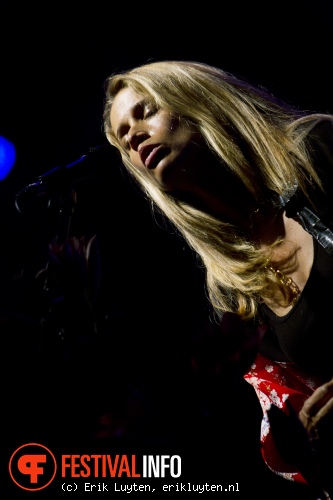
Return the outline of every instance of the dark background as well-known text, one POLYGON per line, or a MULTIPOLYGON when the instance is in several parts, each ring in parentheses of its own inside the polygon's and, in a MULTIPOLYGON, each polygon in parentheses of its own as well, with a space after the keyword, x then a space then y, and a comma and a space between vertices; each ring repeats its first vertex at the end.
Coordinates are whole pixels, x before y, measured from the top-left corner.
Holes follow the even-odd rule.
MULTIPOLYGON (((9 176, 0 183, 1 265, 2 290, 7 279, 23 265, 34 259, 35 253, 44 252, 51 230, 48 218, 36 221, 38 213, 27 219, 15 209, 15 195, 41 174, 57 166, 66 165, 78 159, 90 148, 106 143, 102 128, 104 82, 111 73, 156 59, 190 59, 213 64, 272 91, 276 95, 302 108, 314 111, 333 112, 333 77, 332 66, 333 2, 326 0, 304 1, 242 2, 167 3, 101 2, 17 2, 0 0, 0 134, 13 141, 17 152, 17 161, 9 176)), ((116 200, 94 211, 109 219, 117 215, 118 205, 115 191, 104 186, 102 197, 116 200)), ((94 194, 90 199, 89 190, 85 189, 86 211, 99 197, 94 184, 94 194)), ((114 230, 115 244, 119 234, 127 238, 119 220, 114 230)), ((132 236, 133 249, 142 236, 138 226, 132 236)), ((131 206, 125 221, 130 232, 131 206)), ((119 204, 119 214, 124 214, 126 201, 119 204)), ((140 269, 135 290, 140 294, 140 269)), ((159 260, 157 247, 154 263, 165 265, 159 260)), ((128 290, 126 282, 122 293, 125 299, 128 290)), ((130 279, 135 263, 126 276, 130 279)), ((130 247, 126 256, 129 260, 132 255, 130 247)), ((165 267, 164 280, 170 269, 165 267)), ((158 297, 154 297, 154 305, 158 305, 158 297)), ((156 287, 159 277, 160 269, 156 276, 156 287)))
POLYGON ((0 133, 13 141, 17 149, 17 162, 8 180, 3 182, 3 193, 14 183, 20 184, 53 167, 77 159, 87 148, 105 141, 102 132, 103 83, 108 76, 113 72, 155 59, 192 59, 214 64, 266 87, 299 106, 320 111, 333 111, 332 80, 332 39, 333 5, 330 0, 294 0, 274 2, 244 1, 222 2, 185 6, 169 3, 153 6, 111 2, 55 2, 47 5, 39 2, 15 2, 1 0, 0 5, 0 51, 0 133))
POLYGON ((111 73, 156 59, 189 59, 203 61, 220 67, 267 88, 280 97, 303 108, 316 111, 333 112, 332 32, 333 5, 331 0, 284 0, 276 2, 240 1, 195 4, 180 6, 177 2, 158 5, 120 4, 95 0, 90 2, 60 1, 50 4, 35 2, 17 2, 2 0, 0 4, 0 134, 11 140, 16 148, 17 160, 9 176, 0 183, 0 219, 3 238, 2 249, 8 249, 7 259, 17 259, 14 249, 31 239, 29 224, 18 215, 14 205, 15 194, 39 175, 59 165, 66 165, 81 157, 89 148, 106 142, 102 130, 102 118, 105 80, 111 73))

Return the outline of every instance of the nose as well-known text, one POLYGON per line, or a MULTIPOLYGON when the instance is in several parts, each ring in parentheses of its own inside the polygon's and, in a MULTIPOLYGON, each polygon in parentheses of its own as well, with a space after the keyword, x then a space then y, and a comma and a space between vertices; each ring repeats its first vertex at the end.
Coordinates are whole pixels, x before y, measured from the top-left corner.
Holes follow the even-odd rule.
POLYGON ((129 130, 127 134, 127 140, 131 148, 135 151, 137 151, 139 146, 143 141, 149 137, 149 135, 146 131, 139 129, 141 128, 137 125, 133 125, 129 130))

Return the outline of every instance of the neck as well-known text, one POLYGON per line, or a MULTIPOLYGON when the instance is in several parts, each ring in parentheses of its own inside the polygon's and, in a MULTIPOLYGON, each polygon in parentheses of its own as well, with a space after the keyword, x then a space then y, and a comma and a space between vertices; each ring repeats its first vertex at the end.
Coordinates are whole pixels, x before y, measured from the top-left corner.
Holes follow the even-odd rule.
POLYGON ((264 249, 268 248, 279 239, 282 239, 286 237, 286 218, 282 209, 276 211, 276 209, 270 208, 271 209, 255 211, 252 215, 252 238, 264 249))

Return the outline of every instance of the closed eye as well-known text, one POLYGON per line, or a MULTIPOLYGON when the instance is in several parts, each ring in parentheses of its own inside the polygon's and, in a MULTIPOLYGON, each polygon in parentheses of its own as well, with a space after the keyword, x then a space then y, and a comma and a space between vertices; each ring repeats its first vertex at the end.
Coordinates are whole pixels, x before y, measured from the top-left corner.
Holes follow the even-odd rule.
MULTIPOLYGON (((159 108, 153 100, 145 98, 140 101, 136 103, 131 112, 133 118, 138 121, 142 121, 148 119, 153 116, 158 112, 159 108)), ((127 136, 129 129, 129 125, 126 123, 120 125, 116 132, 116 137, 120 145, 124 150, 128 151, 130 148, 130 144, 128 140, 127 136)))
POLYGON ((150 102, 148 103, 146 103, 144 109, 144 119, 146 119, 152 116, 157 113, 158 109, 158 108, 154 103, 150 102))

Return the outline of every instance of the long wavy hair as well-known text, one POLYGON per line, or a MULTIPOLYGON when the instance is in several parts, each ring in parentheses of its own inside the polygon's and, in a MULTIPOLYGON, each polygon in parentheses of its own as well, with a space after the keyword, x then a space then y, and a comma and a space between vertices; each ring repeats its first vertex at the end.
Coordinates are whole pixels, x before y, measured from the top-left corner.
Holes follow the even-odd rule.
POLYGON ((304 113, 279 100, 268 92, 218 68, 200 62, 167 60, 148 63, 130 70, 111 75, 105 83, 104 131, 109 142, 120 151, 123 163, 133 175, 147 196, 176 227, 199 256, 206 270, 207 293, 214 308, 218 313, 225 311, 235 312, 245 319, 255 317, 260 300, 272 297, 272 290, 282 305, 291 303, 290 290, 278 281, 267 268, 267 255, 235 226, 194 207, 157 187, 142 173, 131 164, 128 154, 117 140, 110 125, 110 111, 115 97, 122 88, 127 87, 144 96, 149 96, 158 108, 162 108, 196 126, 211 151, 221 159, 221 168, 228 168, 243 184, 253 199, 254 206, 258 206, 267 201, 268 192, 283 195, 296 183, 311 203, 310 192, 313 186, 321 186, 320 180, 312 164, 306 141, 307 134, 322 119, 332 119, 331 115, 304 113))

